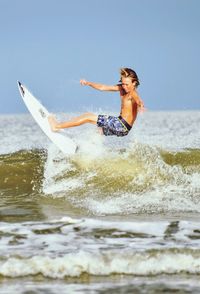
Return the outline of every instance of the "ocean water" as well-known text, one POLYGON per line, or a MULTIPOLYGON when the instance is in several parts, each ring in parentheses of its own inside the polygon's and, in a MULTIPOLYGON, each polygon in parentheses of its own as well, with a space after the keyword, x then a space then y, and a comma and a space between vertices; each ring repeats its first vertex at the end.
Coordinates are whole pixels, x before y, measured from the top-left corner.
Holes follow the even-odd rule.
MULTIPOLYGON (((64 156, 47 138, 33 120, 29 114, 17 115, 0 115, 0 293, 51 293, 200 293, 200 139, 200 111, 164 112, 149 112, 139 116, 129 136, 121 138, 100 136, 95 126, 87 125, 65 131, 76 141, 79 147, 77 153, 69 158, 64 156)), ((76 113, 58 114, 59 119, 68 119, 76 113)))

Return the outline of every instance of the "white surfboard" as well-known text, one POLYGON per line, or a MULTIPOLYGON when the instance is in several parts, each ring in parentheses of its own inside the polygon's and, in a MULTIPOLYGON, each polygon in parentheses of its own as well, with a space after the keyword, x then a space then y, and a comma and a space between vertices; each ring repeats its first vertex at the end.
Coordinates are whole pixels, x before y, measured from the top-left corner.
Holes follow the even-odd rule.
POLYGON ((49 113, 45 107, 30 93, 26 87, 19 82, 18 83, 19 90, 23 100, 29 111, 37 123, 43 131, 54 144, 66 155, 71 155, 75 153, 77 149, 77 146, 75 142, 70 138, 64 135, 63 131, 57 132, 52 132, 48 120, 49 113))

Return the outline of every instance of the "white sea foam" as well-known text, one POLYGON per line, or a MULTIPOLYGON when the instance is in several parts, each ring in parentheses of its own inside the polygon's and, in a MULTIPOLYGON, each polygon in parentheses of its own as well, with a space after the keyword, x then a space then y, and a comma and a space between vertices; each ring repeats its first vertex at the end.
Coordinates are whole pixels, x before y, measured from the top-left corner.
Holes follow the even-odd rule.
POLYGON ((150 275, 187 273, 194 274, 200 274, 200 252, 181 253, 170 251, 156 253, 148 252, 142 252, 132 253, 128 251, 122 252, 116 252, 108 251, 104 253, 92 253, 81 251, 80 252, 66 255, 59 257, 53 258, 41 256, 37 256, 26 259, 16 258, 10 258, 5 261, 0 261, 0 273, 2 276, 13 277, 20 277, 30 275, 42 274, 43 276, 51 278, 77 277, 84 273, 91 275, 98 275, 98 276, 115 274, 150 275))
POLYGON ((135 276, 142 275, 147 276, 152 275, 185 273, 196 274, 200 274, 199 226, 199 222, 183 221, 176 222, 162 221, 116 221, 92 219, 75 219, 66 216, 60 219, 53 220, 46 222, 28 222, 20 224, 10 223, 1 223, 1 234, 0 245, 1 249, 0 274, 5 277, 20 277, 41 274, 45 277, 61 279, 65 277, 78 277, 83 273, 100 276, 115 274, 130 274, 135 276), (190 243, 189 247, 184 245, 190 243))

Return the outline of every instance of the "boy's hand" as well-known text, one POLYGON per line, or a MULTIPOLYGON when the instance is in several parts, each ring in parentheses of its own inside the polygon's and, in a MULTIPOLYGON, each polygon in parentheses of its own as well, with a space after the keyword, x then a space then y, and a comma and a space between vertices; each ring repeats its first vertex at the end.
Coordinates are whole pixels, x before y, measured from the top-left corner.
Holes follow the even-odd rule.
POLYGON ((81 78, 80 83, 82 86, 87 85, 88 85, 88 82, 86 80, 82 79, 81 78))
POLYGON ((141 114, 142 113, 146 111, 148 110, 145 108, 143 103, 142 102, 139 106, 138 104, 138 110, 141 114))

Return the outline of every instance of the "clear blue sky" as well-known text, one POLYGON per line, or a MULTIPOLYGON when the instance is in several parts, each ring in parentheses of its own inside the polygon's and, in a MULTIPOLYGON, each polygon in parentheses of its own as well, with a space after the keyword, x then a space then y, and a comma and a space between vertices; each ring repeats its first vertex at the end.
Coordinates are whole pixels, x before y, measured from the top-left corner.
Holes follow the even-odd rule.
POLYGON ((136 70, 142 84, 138 90, 147 107, 152 110, 175 110, 200 109, 200 0, 192 0, 83 0, 0 0, 0 75, 1 81, 0 85, 1 113, 18 113, 27 111, 20 98, 17 87, 16 81, 19 80, 23 83, 52 111, 76 111, 95 110, 99 108, 116 110, 119 106, 118 93, 99 92, 79 85, 79 79, 82 78, 107 84, 114 84, 119 81, 119 67, 130 67, 136 70))

